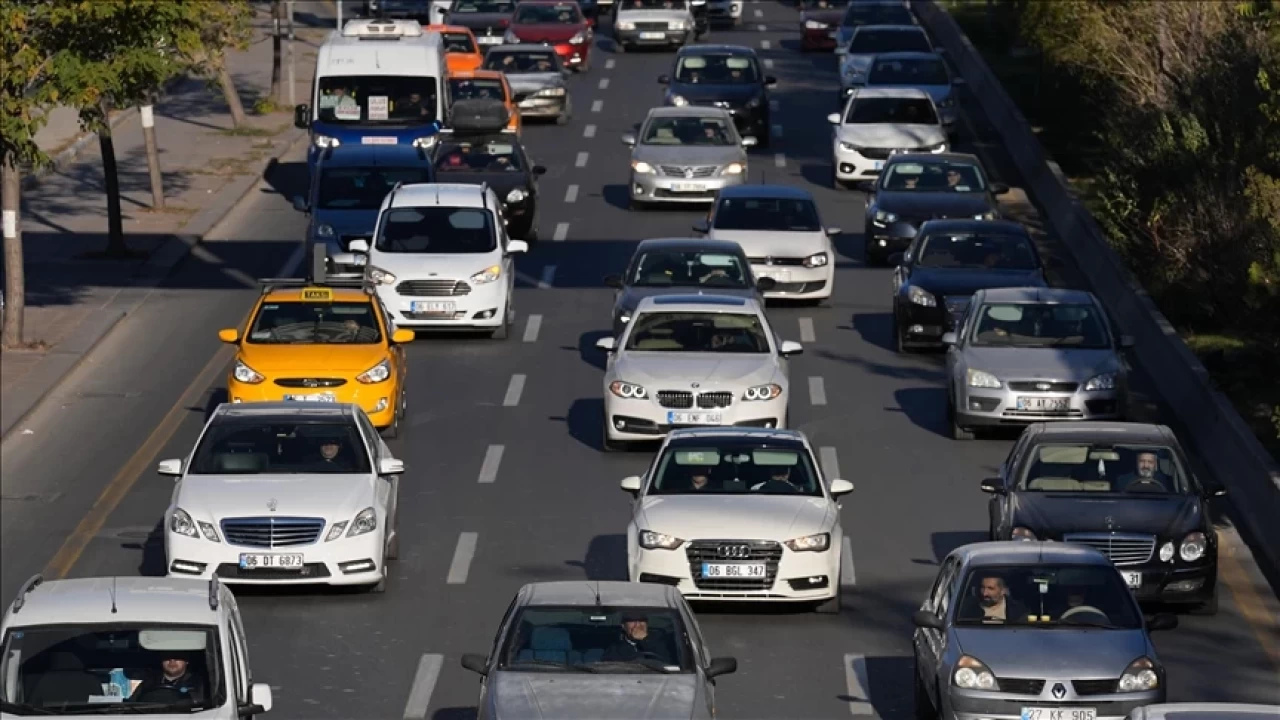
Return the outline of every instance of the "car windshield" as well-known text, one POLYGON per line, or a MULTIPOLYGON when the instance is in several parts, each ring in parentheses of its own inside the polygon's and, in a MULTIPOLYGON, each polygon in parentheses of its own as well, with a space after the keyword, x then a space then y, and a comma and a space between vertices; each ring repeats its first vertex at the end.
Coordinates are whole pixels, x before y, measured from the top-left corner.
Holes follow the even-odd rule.
POLYGON ((495 79, 469 78, 450 78, 450 95, 453 101, 470 100, 487 100, 506 101, 506 93, 501 80, 495 79))
POLYGON ((618 0, 621 4, 619 10, 682 10, 687 9, 687 4, 686 0, 618 0))
POLYGON ((849 54, 870 55, 897 52, 933 52, 929 42, 922 30, 860 29, 852 39, 849 54))
POLYGON ((628 335, 626 350, 684 353, 736 353, 765 354, 771 351, 760 317, 754 314, 690 312, 659 312, 649 311, 635 319, 628 335))
POLYGON ((917 267, 963 269, 1025 270, 1035 270, 1039 265, 1030 240, 1026 236, 1009 233, 966 233, 929 235, 923 239, 916 263, 917 267))
POLYGON ((377 210, 390 191, 397 183, 410 184, 431 182, 430 169, 423 167, 337 167, 323 169, 320 176, 317 207, 322 210, 377 210))
POLYGON ((905 192, 917 191, 928 192, 979 193, 987 191, 983 172, 974 164, 961 161, 950 161, 942 160, 921 162, 916 160, 891 162, 885 168, 879 188, 884 191, 905 192))
MULTIPOLYGON (((212 424, 201 438, 191 461, 188 475, 265 474, 364 474, 370 472, 370 459, 354 421, 296 421, 234 418, 222 420, 212 424)), ((320 393, 317 389, 300 388, 298 398, 305 399, 308 393, 320 393)))
POLYGON ((1134 630, 1142 628, 1142 617, 1137 611, 1130 591, 1115 568, 1110 565, 1059 565, 1046 564, 982 567, 971 570, 963 585, 955 616, 955 625, 993 627, 1015 625, 1021 628, 1074 628, 1087 627, 1134 630))
POLYGON ((888 59, 890 60, 876 60, 868 74, 867 85, 937 86, 949 85, 951 81, 944 64, 940 59, 888 59))
POLYGON ((462 32, 443 32, 442 35, 444 45, 447 53, 452 53, 473 54, 477 52, 476 46, 470 34, 462 32))
POLYGON ((858 97, 850 105, 844 121, 850 124, 907 124, 936 125, 940 123, 931 101, 926 98, 858 97))
POLYGON ((823 493, 810 453, 801 446, 771 444, 766 442, 725 439, 714 444, 669 446, 657 464, 653 483, 647 494, 654 495, 700 494, 767 495, 792 495, 822 497, 823 493))
POLYGON ((592 605, 588 607, 564 606, 531 606, 523 608, 513 619, 498 658, 497 669, 520 672, 569 672, 633 674, 646 673, 694 673, 694 657, 688 638, 690 633, 677 610, 665 608, 644 608, 592 605))
POLYGON ((557 72, 558 68, 554 52, 532 51, 508 51, 496 52, 491 50, 486 56, 483 67, 485 69, 500 71, 509 74, 534 73, 550 73, 557 72))
POLYGON ((638 287, 698 287, 743 289, 748 288, 748 273, 741 258, 736 255, 719 252, 677 251, 645 252, 633 265, 634 269, 629 284, 638 287))
POLYGON ((437 85, 435 79, 427 76, 322 76, 318 82, 317 118, 322 122, 360 124, 415 125, 431 123, 436 120, 437 100, 437 85))
POLYGON ((1111 346, 1097 307, 1089 304, 1023 303, 985 303, 979 312, 972 334, 972 345, 988 347, 1050 347, 1092 349, 1105 349, 1111 346))
POLYGON ((384 213, 375 244, 377 250, 388 253, 475 254, 492 252, 498 246, 491 213, 487 210, 475 208, 420 207, 416 208, 395 208, 384 213))
POLYGON ((759 75, 754 58, 744 55, 719 54, 721 55, 698 54, 684 56, 679 59, 676 72, 676 80, 681 83, 702 84, 753 84, 759 82, 759 75))
POLYGON ((520 4, 517 8, 514 18, 514 24, 565 24, 572 25, 579 24, 582 20, 578 5, 574 3, 559 3, 554 5, 544 4, 520 4))
POLYGON ((647 125, 642 142, 646 145, 679 146, 736 146, 736 140, 727 123, 723 119, 712 117, 654 117, 647 125))
POLYGON ((525 169, 515 144, 508 138, 497 139, 488 138, 473 142, 467 141, 443 143, 436 151, 435 168, 440 173, 517 173, 525 169))
POLYGON ((914 19, 909 10, 900 4, 889 3, 881 4, 856 2, 851 4, 842 21, 842 26, 849 27, 855 27, 865 25, 911 25, 915 23, 914 19))
POLYGON ((74 716, 171 713, 185 715, 220 707, 226 702, 219 636, 216 626, 115 622, 107 624, 45 625, 12 628, 6 633, 0 658, 0 694, 6 714, 74 716))
POLYGON ((750 198, 727 198, 721 200, 715 212, 713 228, 724 230, 744 230, 810 232, 817 232, 822 230, 814 201, 807 199, 750 198))
POLYGON ((262 304, 250 327, 246 342, 250 344, 379 344, 382 340, 379 319, 371 302, 322 302, 290 301, 286 302, 266 302, 262 304))
POLYGON ((1177 454, 1172 448, 1162 445, 1063 443, 1046 443, 1035 446, 1017 489, 1030 492, 1144 493, 1161 495, 1189 493, 1190 489, 1177 454))
POLYGON ((450 14, 503 14, 512 13, 515 8, 515 0, 455 0, 450 9, 450 14))

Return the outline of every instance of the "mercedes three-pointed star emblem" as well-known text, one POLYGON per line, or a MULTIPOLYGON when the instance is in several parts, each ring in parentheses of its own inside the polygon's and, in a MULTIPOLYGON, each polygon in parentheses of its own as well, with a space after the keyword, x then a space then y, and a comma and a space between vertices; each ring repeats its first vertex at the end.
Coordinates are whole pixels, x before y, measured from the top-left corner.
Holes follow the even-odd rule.
POLYGON ((266 505, 269 511, 274 512, 277 510, 278 504, 277 500, 275 498, 271 498, 267 500, 266 505))

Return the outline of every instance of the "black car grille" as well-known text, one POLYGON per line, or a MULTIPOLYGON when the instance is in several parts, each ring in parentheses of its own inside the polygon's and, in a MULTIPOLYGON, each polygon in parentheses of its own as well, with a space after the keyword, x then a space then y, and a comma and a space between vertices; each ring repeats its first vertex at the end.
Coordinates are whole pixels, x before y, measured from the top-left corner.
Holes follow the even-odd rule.
POLYGON ((664 21, 659 22, 653 21, 646 21, 644 22, 638 22, 634 23, 635 29, 639 31, 664 31, 668 29, 668 23, 664 21))
POLYGON ((447 279, 439 280, 407 280, 400 283, 396 286, 396 290, 399 295, 417 297, 464 296, 471 292, 471 287, 465 282, 447 279))
POLYGON ((1093 679, 1089 680, 1074 680, 1072 684, 1076 694, 1080 696, 1086 696, 1108 694, 1116 692, 1118 685, 1118 679, 1093 679))
POLYGON ((221 523, 223 535, 228 544, 248 547, 271 548, 291 547, 307 545, 317 542, 325 525, 324 518, 263 517, 225 518, 221 523))
POLYGON ((347 379, 337 378, 279 378, 274 381, 276 385, 289 388, 326 388, 339 387, 347 383, 347 379))
POLYGON ((749 263, 753 265, 793 266, 803 266, 805 258, 801 257, 790 258, 770 257, 748 257, 749 263))
POLYGON ((687 546, 686 553, 690 566, 691 576, 696 587, 701 590, 745 591, 770 589, 775 582, 783 549, 779 543, 770 541, 730 540, 693 541, 687 546), (725 578, 703 579, 702 574, 702 563, 766 563, 766 578, 725 578))
POLYGON ((658 167, 664 175, 674 177, 691 177, 700 178, 713 176, 718 168, 717 166, 682 166, 662 165, 658 167))
POLYGON ((883 160, 888 159, 893 152, 898 151, 904 151, 914 153, 926 153, 931 151, 933 147, 921 147, 919 148, 858 148, 858 153, 866 158, 883 160))
POLYGON ((1151 560, 1156 546, 1156 537, 1151 535, 1109 533, 1078 533, 1064 535, 1062 541, 1090 546, 1102 552, 1115 565, 1141 565, 1151 560))
POLYGON ((688 391, 658 391, 657 396, 658 401, 661 406, 669 408, 682 409, 693 407, 693 393, 688 391))
POLYGON ((728 391, 712 391, 695 394, 690 391, 661 390, 657 392, 657 400, 662 407, 674 409, 685 409, 692 408, 696 404, 698 408, 707 409, 723 408, 730 406, 733 400, 733 393, 728 391))
POLYGON ((997 682, 1001 692, 1019 695, 1040 695, 1046 680, 1041 679, 1005 678, 997 678, 997 682))
POLYGON ((707 409, 722 408, 730 406, 733 400, 733 393, 725 391, 718 391, 714 392, 700 393, 697 399, 697 404, 699 408, 707 409))
POLYGON ((1012 381, 1008 383, 1010 390, 1026 392, 1045 392, 1072 393, 1076 391, 1079 385, 1078 383, 1069 382, 1012 381))

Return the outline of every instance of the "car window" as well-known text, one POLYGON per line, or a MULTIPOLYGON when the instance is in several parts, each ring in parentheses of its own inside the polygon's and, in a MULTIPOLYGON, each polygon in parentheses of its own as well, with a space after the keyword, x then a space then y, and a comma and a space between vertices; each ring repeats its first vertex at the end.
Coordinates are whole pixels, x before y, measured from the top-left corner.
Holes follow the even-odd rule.
POLYGON ((815 497, 824 496, 810 453, 806 449, 754 441, 726 441, 704 446, 677 445, 668 447, 661 458, 648 495, 793 495, 815 497))
POLYGON ((715 117, 655 117, 647 125, 641 142, 645 145, 674 146, 732 146, 738 144, 734 134, 726 121, 715 117))
POLYGON ((719 202, 714 218, 714 228, 725 230, 753 230, 807 232, 820 232, 822 228, 814 201, 807 199, 742 198, 726 198, 719 202))
POLYGON ((682 10, 687 9, 687 4, 686 0, 615 0, 621 3, 619 10, 682 10))
POLYGON ((982 304, 972 338, 974 346, 1045 347, 1103 349, 1111 347, 1097 307, 1087 304, 1026 303, 989 303, 982 304))
POLYGON ((430 170, 425 167, 334 167, 322 169, 318 190, 317 208, 323 210, 377 210, 390 191, 397 183, 410 184, 431 182, 430 170))
POLYGON ((506 638, 498 659, 498 670, 525 672, 582 672, 584 667, 595 674, 656 672, 675 674, 694 673, 693 655, 681 616, 675 609, 604 606, 577 607, 569 606, 526 606, 519 611, 513 622, 514 630, 506 638))
POLYGON ((423 124, 435 121, 438 87, 434 78, 423 76, 402 76, 388 75, 366 76, 344 76, 330 75, 321 77, 318 81, 317 117, 321 122, 338 123, 358 123, 423 124))
POLYGON ((980 193, 986 190, 985 176, 978 166, 968 162, 943 160, 931 161, 892 161, 885 167, 878 189, 886 191, 903 192, 919 191, 924 192, 980 193))
POLYGON ((957 625, 996 627, 1015 625, 1022 628, 1096 627, 1110 629, 1138 629, 1142 627, 1142 618, 1135 609, 1131 593, 1116 570, 1110 565, 1065 565, 1041 563, 1036 565, 982 567, 971 570, 965 580, 955 619, 957 625))
POLYGON ((854 54, 880 54, 896 52, 932 52, 931 48, 928 40, 922 31, 860 29, 852 39, 849 53, 854 54))
POLYGON ((189 475, 226 474, 362 474, 370 472, 371 462, 363 440, 353 422, 315 421, 242 421, 237 419, 215 422, 202 437, 193 455, 189 475))
POLYGON ((754 58, 746 55, 722 54, 698 54, 683 56, 678 61, 675 77, 678 82, 696 84, 751 84, 760 82, 760 77, 754 58))
POLYGON ((642 314, 634 320, 628 336, 626 349, 640 351, 720 353, 749 353, 762 354, 771 351, 760 317, 754 314, 686 312, 650 312, 642 314))
POLYGON ((478 52, 470 34, 461 32, 444 32, 441 33, 446 53, 472 54, 478 52))
POLYGON ((1033 448, 1017 486, 1018 490, 1034 492, 1147 493, 1159 495, 1190 493, 1191 489, 1182 465, 1173 449, 1167 446, 1155 445, 1064 443, 1043 443, 1033 448))
POLYGON ((883 85, 930 86, 949 85, 951 81, 944 63, 939 59, 891 59, 876 61, 868 73, 867 85, 883 85))
POLYGON ((509 139, 490 139, 475 142, 467 141, 444 143, 435 152, 435 167, 438 173, 518 173, 525 169, 516 145, 509 139))
POLYGON ((532 51, 514 51, 498 52, 490 51, 486 56, 483 67, 485 69, 501 71, 508 74, 531 73, 550 73, 558 71, 559 67, 554 52, 532 51))
POLYGON ((498 246, 490 211, 477 208, 422 207, 421 208, 392 208, 384 213, 375 244, 377 250, 389 253, 473 254, 492 252, 498 246))
POLYGON ((574 3, 560 3, 555 5, 525 4, 518 5, 514 18, 514 24, 579 24, 582 20, 578 5, 574 3))
POLYGON ((678 251, 654 251, 644 253, 634 264, 634 269, 629 284, 638 287, 698 287, 743 289, 748 287, 749 274, 743 260, 737 255, 720 252, 678 251))
POLYGON ((455 0, 450 9, 450 14, 504 14, 513 12, 515 8, 515 0, 455 0))
POLYGON ((930 268, 1021 270, 1032 270, 1039 267, 1030 239, 1025 236, 1011 233, 965 233, 961 234, 931 234, 924 238, 922 247, 916 257, 916 266, 930 268))
POLYGON ((483 78, 451 78, 449 82, 452 101, 469 100, 485 100, 506 101, 506 94, 500 80, 483 78))
POLYGON ((854 124, 911 124, 936 125, 940 123, 932 103, 926 98, 858 97, 851 102, 845 117, 845 123, 854 124))
POLYGON ((290 302, 263 302, 251 323, 245 342, 251 344, 377 344, 382 342, 383 336, 378 317, 371 302, 290 302))

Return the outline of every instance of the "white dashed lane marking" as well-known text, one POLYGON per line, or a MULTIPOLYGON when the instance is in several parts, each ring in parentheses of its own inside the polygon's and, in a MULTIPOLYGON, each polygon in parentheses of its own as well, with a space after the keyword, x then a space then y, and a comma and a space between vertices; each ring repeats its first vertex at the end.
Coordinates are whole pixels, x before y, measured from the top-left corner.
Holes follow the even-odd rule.
POLYGON ((595 124, 589 124, 585 126, 583 134, 584 138, 592 138, 595 136, 597 128, 595 124))
POLYGON ((606 77, 607 78, 602 78, 599 82, 598 86, 600 90, 605 90, 609 87, 610 79, 606 77))
POLYGON ((564 200, 565 203, 573 203, 577 201, 579 190, 579 186, 575 184, 568 186, 564 200))
POLYGON ((591 111, 593 113, 600 113, 603 108, 603 100, 596 100, 592 102, 591 111))
POLYGON ((762 40, 760 44, 762 50, 769 50, 771 47, 771 42, 767 40, 762 40))
MULTIPOLYGON (((763 24, 759 24, 757 27, 758 31, 762 32, 766 32, 767 30, 767 26, 763 24)), ((762 16, 758 16, 756 17, 760 17, 762 16)))
POLYGON ((867 679, 866 661, 862 654, 845 654, 844 661, 849 709, 853 716, 870 716, 876 715, 869 694, 866 690, 870 685, 867 679))
POLYGON ((589 157, 589 153, 586 151, 580 151, 576 157, 575 166, 579 168, 585 167, 587 165, 589 157))
POLYGON ((754 16, 757 18, 762 18, 763 14, 762 10, 758 9, 754 9, 754 16))
POLYGON ((549 265, 543 268, 542 276, 538 284, 538 288, 543 290, 550 289, 554 286, 554 280, 557 267, 554 265, 549 265))
POLYGON ((526 380, 526 375, 522 374, 514 374, 510 380, 503 402, 503 406, 508 407, 518 406, 526 380))
POLYGON ((612 69, 616 66, 616 60, 611 58, 606 61, 605 65, 605 69, 612 69))
POLYGON ((823 406, 827 404, 827 400, 825 390, 825 383, 823 377, 810 377, 808 380, 809 393, 812 404, 816 406, 823 406))
POLYGON ((775 166, 778 168, 782 168, 786 167, 786 158, 784 153, 775 153, 775 166))
POLYGON ((532 343, 537 341, 542 322, 542 315, 538 314, 531 314, 528 318, 523 338, 523 342, 528 343, 532 343))
POLYGON ((854 567, 851 540, 846 534, 842 541, 841 572, 840 583, 841 587, 852 587, 856 586, 856 576, 854 567))
POLYGON ((504 452, 504 445, 490 445, 487 449, 481 466, 478 482, 482 484, 490 484, 496 481, 500 465, 504 452))
POLYGON ((764 61, 764 65, 766 69, 773 69, 774 65, 774 61, 770 58, 766 58, 764 61))
POLYGON ((816 342, 816 336, 813 319, 808 317, 804 317, 799 319, 800 338, 802 343, 812 343, 816 342))
POLYGON ((564 241, 567 237, 570 225, 566 222, 557 223, 553 236, 553 241, 564 241))
POLYGON ((461 532, 459 538, 447 576, 447 584, 454 585, 465 584, 468 576, 471 563, 475 555, 478 543, 478 532, 461 532))
POLYGON ((829 480, 841 478, 837 451, 835 447, 827 446, 819 448, 819 457, 823 472, 829 480))
POLYGON ((443 664, 444 656, 437 654, 424 654, 421 658, 415 674, 409 697, 405 707, 404 716, 405 720, 418 720, 426 718, 430 705, 430 701, 443 664))

